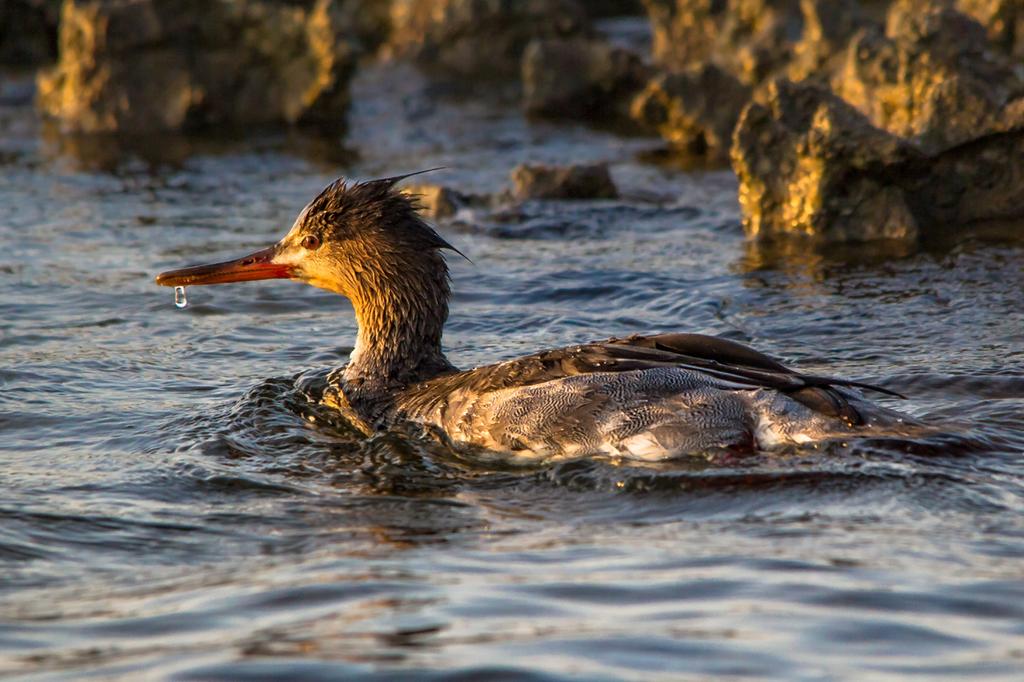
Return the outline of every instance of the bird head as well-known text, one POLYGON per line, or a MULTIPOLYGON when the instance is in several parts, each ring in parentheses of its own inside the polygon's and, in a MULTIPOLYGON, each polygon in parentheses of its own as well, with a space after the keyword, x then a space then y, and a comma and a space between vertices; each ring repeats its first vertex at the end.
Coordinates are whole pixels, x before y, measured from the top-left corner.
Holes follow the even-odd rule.
POLYGON ((396 184, 409 175, 352 183, 340 179, 330 184, 302 210, 285 236, 274 245, 237 259, 163 272, 156 277, 156 284, 170 287, 218 284, 267 279, 292 279, 345 295, 353 301, 371 289, 431 267, 444 269, 443 259, 437 253, 442 249, 457 251, 420 217, 415 199, 398 191, 396 184))

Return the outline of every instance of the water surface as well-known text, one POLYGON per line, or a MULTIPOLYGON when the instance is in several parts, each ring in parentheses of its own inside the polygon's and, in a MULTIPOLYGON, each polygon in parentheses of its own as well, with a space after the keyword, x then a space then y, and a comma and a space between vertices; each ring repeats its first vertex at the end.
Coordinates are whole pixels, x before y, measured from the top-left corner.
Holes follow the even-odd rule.
POLYGON ((210 138, 158 138, 127 143, 56 136, 16 101, 0 107, 0 283, 0 675, 141 679, 324 679, 508 672, 538 679, 881 679, 899 676, 1017 679, 1024 661, 1024 247, 962 235, 908 255, 889 247, 855 250, 769 249, 744 243, 731 174, 658 168, 636 160, 653 142, 573 126, 527 122, 508 104, 454 98, 403 72, 389 76, 371 70, 359 78, 351 130, 346 140, 257 132, 210 138), (455 363, 467 367, 563 344, 643 331, 693 331, 739 339, 807 370, 873 381, 910 395, 909 401, 881 400, 936 427, 918 438, 867 437, 727 461, 701 458, 644 467, 602 460, 522 466, 485 464, 388 434, 366 440, 332 421, 308 396, 326 371, 344 362, 356 332, 349 304, 336 296, 284 281, 189 289, 189 307, 177 310, 172 291, 151 283, 158 270, 247 253, 279 239, 304 203, 339 174, 362 178, 445 165, 436 180, 472 192, 499 193, 513 164, 525 161, 609 160, 624 198, 612 202, 543 202, 465 213, 439 229, 474 262, 452 259, 455 296, 445 344, 455 363))

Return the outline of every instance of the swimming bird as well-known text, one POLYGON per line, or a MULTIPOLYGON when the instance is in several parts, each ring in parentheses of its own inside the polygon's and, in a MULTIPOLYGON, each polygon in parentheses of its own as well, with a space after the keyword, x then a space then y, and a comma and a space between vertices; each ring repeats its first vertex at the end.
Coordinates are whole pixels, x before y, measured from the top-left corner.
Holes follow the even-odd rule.
POLYGON ((442 351, 442 333, 449 311, 449 271, 442 251, 457 251, 421 218, 415 198, 402 193, 395 185, 408 175, 355 183, 340 179, 329 185, 301 211, 290 230, 277 244, 236 260, 163 272, 155 283, 174 287, 281 278, 296 280, 343 295, 352 303, 359 330, 348 364, 330 374, 322 400, 366 434, 411 426, 451 444, 524 459, 599 455, 644 460, 658 460, 721 449, 747 451, 847 434, 875 425, 900 421, 895 412, 870 404, 854 388, 864 388, 895 395, 892 391, 850 380, 799 373, 742 344, 721 338, 684 332, 638 335, 548 350, 460 372, 442 351))

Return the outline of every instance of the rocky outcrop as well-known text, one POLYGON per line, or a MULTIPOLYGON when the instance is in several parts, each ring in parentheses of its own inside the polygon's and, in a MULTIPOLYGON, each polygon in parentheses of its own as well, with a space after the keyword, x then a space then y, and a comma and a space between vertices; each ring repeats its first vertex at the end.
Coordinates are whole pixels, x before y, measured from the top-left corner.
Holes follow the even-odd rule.
POLYGON ((1012 125, 1006 118, 1007 104, 1024 94, 1024 84, 1008 58, 992 49, 984 27, 968 16, 954 10, 945 2, 922 2, 918 0, 897 0, 889 11, 884 33, 875 29, 862 29, 851 41, 841 66, 832 78, 834 91, 863 113, 877 126, 901 136, 912 138, 930 152, 938 152, 1012 125))
POLYGON ((850 2, 836 2, 832 0, 800 0, 802 31, 800 38, 791 48, 791 59, 784 72, 793 81, 811 80, 820 83, 826 83, 831 75, 840 65, 849 42, 858 31, 881 26, 881 21, 875 7, 867 6, 855 0, 850 2))
POLYGON ((733 130, 740 114, 750 98, 750 88, 742 84, 732 76, 713 64, 705 63, 679 72, 660 75, 652 79, 632 103, 631 112, 634 119, 644 126, 655 130, 674 147, 689 154, 702 155, 713 162, 728 162, 733 130))
POLYGON ((527 44, 535 38, 567 37, 584 33, 590 24, 582 3, 573 0, 392 0, 390 17, 391 33, 388 47, 391 53, 412 58, 423 66, 451 76, 472 77, 509 77, 518 73, 522 54, 527 44))
POLYGON ((827 0, 645 0, 652 26, 654 58, 663 72, 652 79, 632 104, 632 117, 643 126, 660 134, 675 151, 704 155, 711 164, 728 161, 733 129, 742 109, 763 81, 790 68, 801 73, 798 80, 821 72, 841 41, 853 30, 847 27, 856 11, 848 9, 851 3, 837 3, 827 0))
POLYGON ((616 198, 619 194, 611 177, 606 163, 560 166, 549 166, 537 164, 522 164, 513 169, 511 176, 513 183, 513 198, 517 200, 538 199, 589 199, 616 198))
POLYGON ((801 18, 798 0, 645 0, 653 30, 653 51, 656 62, 668 70, 676 71, 713 60, 747 85, 756 85, 789 61, 795 40, 800 34, 801 18))
POLYGON ((441 220, 453 217, 459 209, 470 203, 471 198, 451 188, 441 185, 424 183, 405 186, 401 191, 414 198, 421 214, 433 220, 441 220))
POLYGON ((57 25, 60 12, 60 0, 0 0, 0 65, 18 68, 28 68, 51 62, 56 57, 57 25))
POLYGON ((865 241, 877 239, 914 240, 927 231, 956 228, 975 222, 1024 218, 1024 106, 1020 106, 1019 124, 934 153, 925 152, 915 143, 874 126, 864 115, 826 89, 813 85, 779 81, 768 89, 764 103, 753 103, 745 110, 735 132, 732 158, 740 183, 739 195, 747 235, 756 238, 798 234, 834 241, 865 241))
POLYGON ((354 40, 361 54, 373 54, 388 40, 391 30, 391 0, 335 0, 338 7, 336 11, 337 25, 346 27, 348 36, 354 40))
POLYGON ((593 18, 598 18, 633 15, 643 14, 643 5, 642 0, 586 0, 582 4, 587 14, 593 18))
POLYGON ((839 241, 885 238, 913 239, 920 229, 906 202, 901 189, 890 182, 887 175, 892 169, 906 165, 916 151, 897 137, 873 127, 861 114, 823 88, 781 81, 770 86, 765 104, 752 103, 744 112, 735 133, 732 163, 740 182, 739 197, 748 236, 762 238, 778 234, 816 235, 839 241))
POLYGON ((340 4, 332 0, 305 0, 283 4, 269 0, 66 0, 62 11, 58 65, 38 78, 38 105, 43 112, 62 121, 64 128, 89 132, 138 132, 181 129, 220 124, 342 124, 348 104, 348 83, 354 66, 355 52, 339 16, 340 4))
POLYGON ((650 72, 639 56, 623 48, 615 47, 604 41, 582 38, 533 40, 526 48, 522 62, 522 75, 525 109, 529 114, 554 118, 578 118, 590 120, 616 118, 627 119, 630 98, 642 87, 650 72))
POLYGON ((1016 63, 1020 64, 1024 58, 1024 4, 1019 0, 957 0, 956 8, 974 18, 985 27, 989 38, 993 45, 1016 59, 1016 63))
POLYGON ((523 75, 526 111, 535 115, 585 119, 623 120, 625 114, 642 128, 660 134, 669 144, 669 153, 700 157, 713 164, 727 162, 733 129, 740 112, 763 83, 781 75, 825 84, 842 65, 847 46, 858 32, 882 27, 883 10, 890 0, 868 0, 837 3, 832 0, 647 0, 646 4, 652 24, 656 67, 646 66, 638 56, 591 38, 533 40, 523 56, 523 75), (637 82, 647 74, 649 80, 641 86, 637 82))
POLYGON ((654 32, 655 58, 668 73, 655 77, 634 103, 634 114, 678 147, 706 146, 711 160, 726 155, 738 100, 751 99, 731 137, 731 159, 740 180, 740 197, 747 233, 754 237, 799 233, 834 241, 909 240, 943 227, 1023 217, 1024 165, 1020 152, 1024 132, 1024 62, 1017 55, 1022 7, 1020 0, 867 0, 843 2, 828 0, 646 0, 654 32))
MULTIPOLYGON (((1020 123, 1018 128, 981 137, 928 158, 925 166, 909 173, 909 180, 902 180, 909 205, 923 227, 930 231, 959 230, 989 223, 1012 223, 1018 225, 1016 233, 1020 237, 1024 218, 1024 116, 1018 116, 1020 123)), ((1019 110, 1024 115, 1024 106, 1019 110)))

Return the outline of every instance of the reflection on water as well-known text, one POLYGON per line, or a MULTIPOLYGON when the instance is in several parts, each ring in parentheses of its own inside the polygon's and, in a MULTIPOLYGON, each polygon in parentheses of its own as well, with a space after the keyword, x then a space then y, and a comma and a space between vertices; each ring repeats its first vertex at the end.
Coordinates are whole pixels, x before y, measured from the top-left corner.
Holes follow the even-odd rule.
POLYGON ((345 167, 354 160, 355 152, 346 146, 337 132, 318 132, 314 129, 265 130, 222 128, 210 133, 187 133, 169 132, 129 135, 67 133, 56 122, 31 120, 24 123, 25 128, 31 128, 39 143, 37 153, 54 166, 63 165, 75 171, 119 173, 135 171, 156 172, 179 169, 195 156, 237 154, 243 149, 249 154, 284 153, 304 158, 325 168, 345 167))
POLYGON ((797 238, 774 241, 746 241, 743 245, 743 254, 737 264, 741 272, 756 273, 761 271, 784 270, 802 274, 805 278, 821 281, 828 280, 830 265, 833 269, 856 266, 884 267, 887 263, 913 256, 919 252, 918 247, 911 243, 900 241, 881 241, 864 243, 830 244, 816 242, 812 239, 797 238))
POLYGON ((743 243, 732 177, 724 173, 672 169, 635 160, 651 141, 573 127, 528 123, 509 107, 434 96, 407 73, 360 75, 348 152, 337 138, 255 133, 235 138, 154 138, 127 151, 99 138, 75 140, 38 127, 23 105, 0 105, 1 204, 4 250, 0 257, 0 480, 0 673, 196 679, 394 677, 400 673, 533 674, 539 678, 896 677, 908 676, 1019 677, 1024 555, 1024 249, 1013 244, 960 238, 919 252, 743 243), (609 159, 624 199, 612 202, 539 202, 478 208, 439 228, 474 261, 452 260, 455 300, 445 343, 454 361, 466 367, 562 344, 641 331, 687 330, 748 341, 805 369, 884 383, 911 398, 886 402, 930 424, 914 436, 877 435, 740 458, 714 457, 647 465, 599 460, 530 465, 490 462, 390 433, 367 439, 316 403, 326 373, 346 360, 355 332, 350 306, 335 296, 285 281, 203 289, 179 312, 151 277, 168 267, 235 254, 276 240, 310 196, 340 173, 369 177, 439 165, 452 168, 437 179, 468 192, 499 193, 516 162, 609 159))

